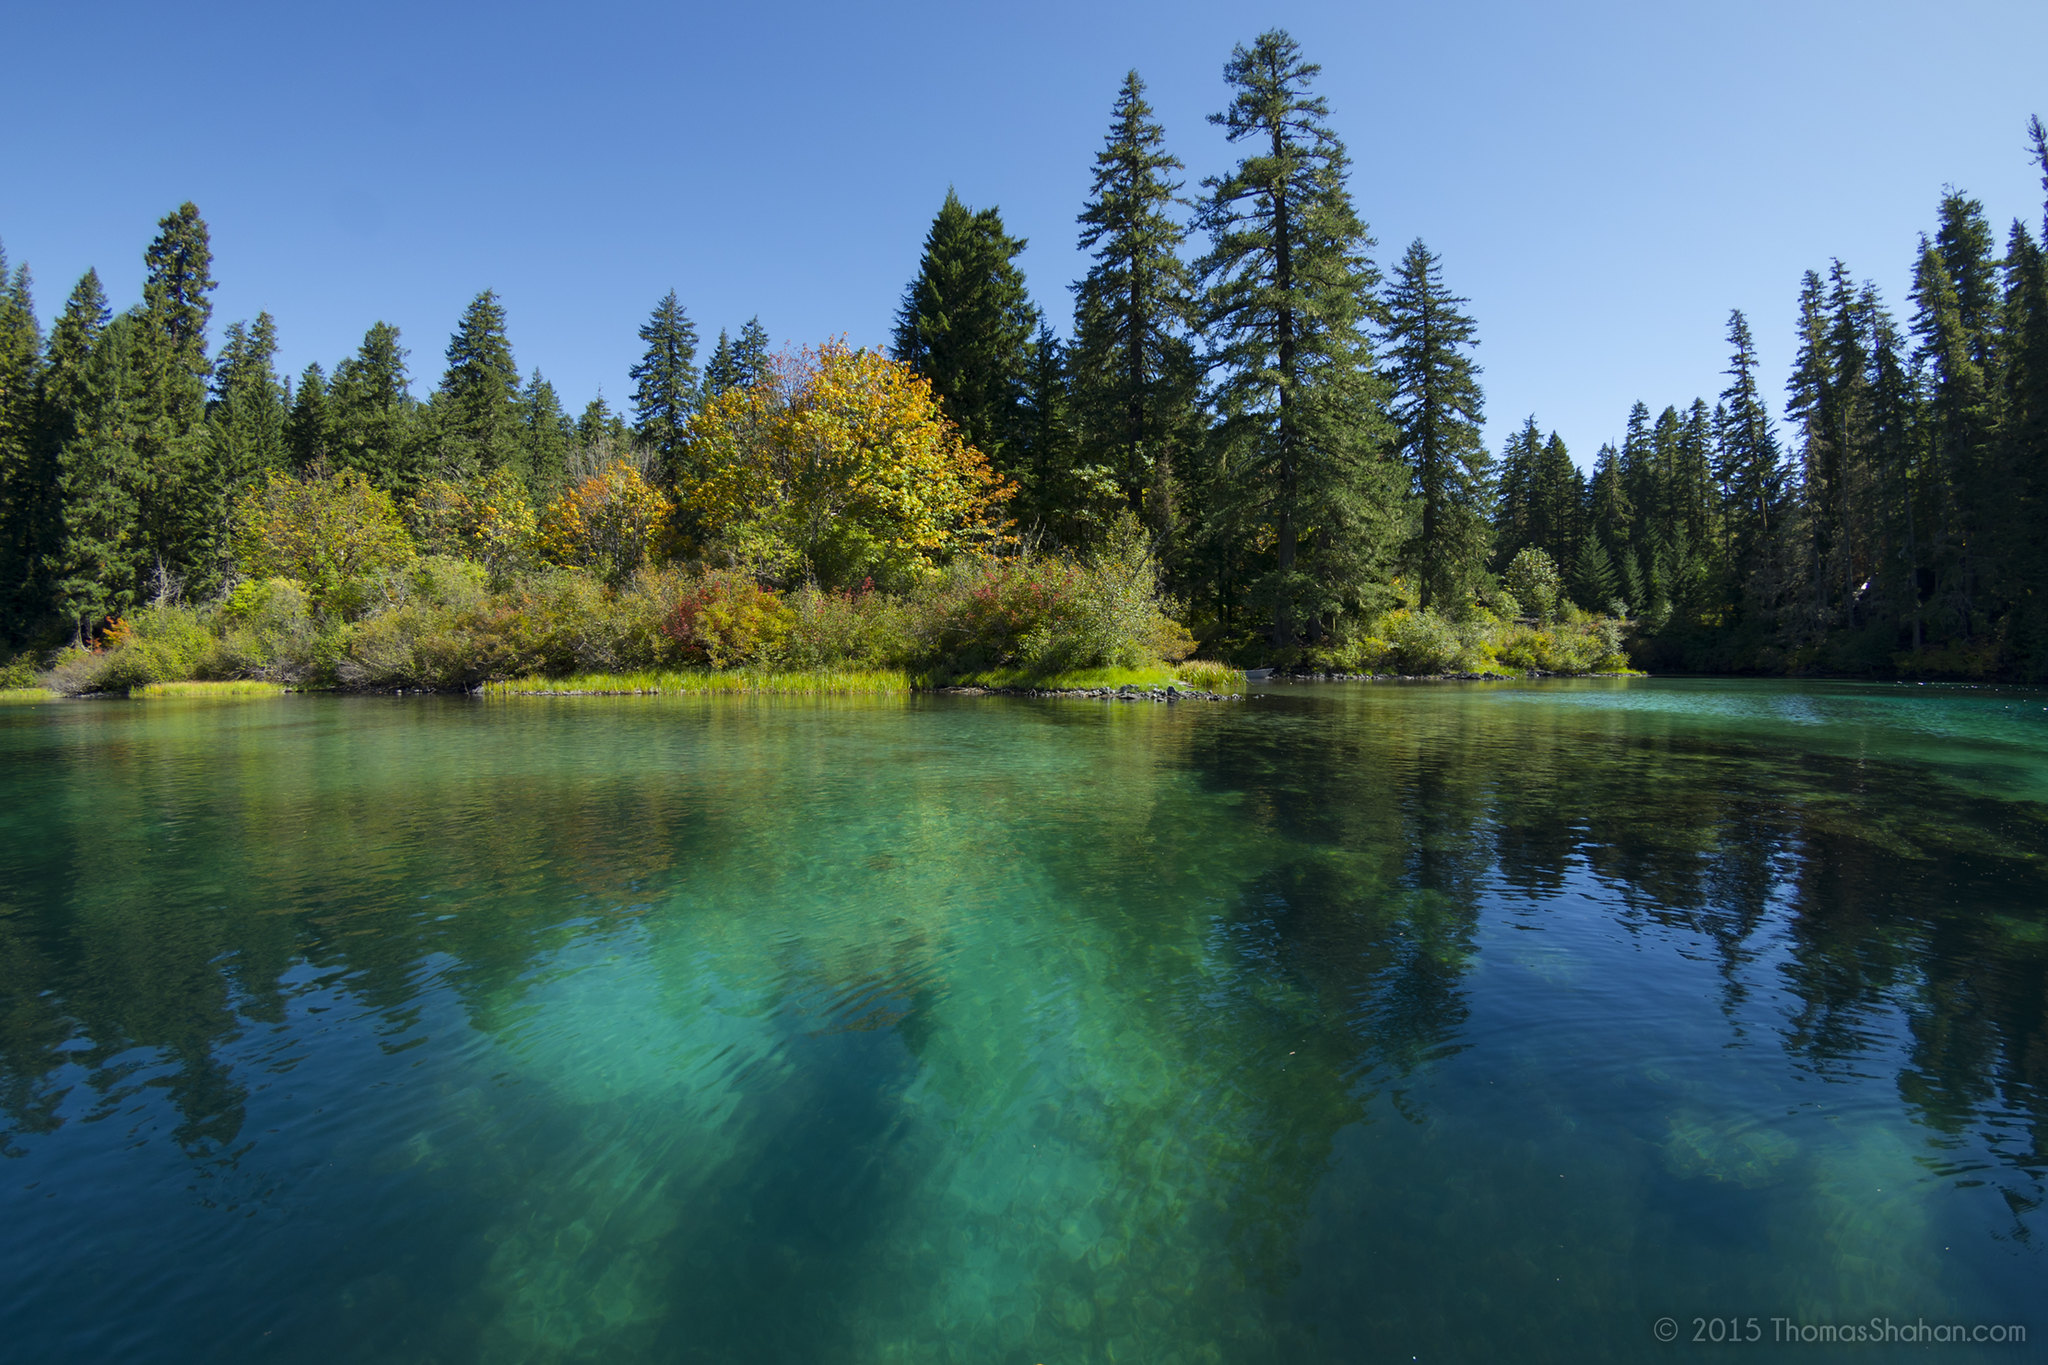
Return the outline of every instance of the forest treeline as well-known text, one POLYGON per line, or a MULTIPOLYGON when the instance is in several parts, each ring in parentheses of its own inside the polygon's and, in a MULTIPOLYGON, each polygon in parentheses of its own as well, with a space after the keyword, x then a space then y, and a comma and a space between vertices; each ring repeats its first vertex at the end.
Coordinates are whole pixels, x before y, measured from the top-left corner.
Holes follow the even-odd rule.
MULTIPOLYGON (((351 357, 281 378, 273 318, 231 323, 209 351, 213 267, 205 221, 186 203, 160 222, 140 303, 115 315, 94 272, 79 280, 45 336, 24 266, 0 277, 0 632, 17 651, 94 646, 142 610, 229 600, 252 583, 354 575, 358 588, 311 591, 309 610, 358 619, 381 608, 365 584, 422 554, 473 565, 500 588, 508 575, 583 571, 607 594, 663 563, 749 579, 763 592, 915 593, 964 561, 1144 564, 1168 609, 1219 659, 1339 668, 1503 658, 1504 630, 1626 621, 1635 660, 1659 668, 2048 678, 2048 261, 2026 222, 1999 241, 1977 200, 1947 189, 1918 248, 1906 321, 1839 260, 1806 275, 1781 428, 1742 313, 1728 321, 1729 362, 1710 398, 1634 411, 1586 472, 1533 415, 1494 453, 1484 443, 1477 326, 1437 255, 1418 239, 1383 270, 1353 198, 1349 159, 1297 43, 1275 30, 1231 54, 1218 126, 1242 156, 1229 171, 1190 186, 1134 71, 1119 90, 1078 225, 1089 262, 1063 339, 1028 290, 1000 212, 945 197, 883 355, 834 347, 778 354, 757 318, 706 348, 674 291, 646 319, 627 412, 595 399, 572 418, 544 376, 515 366, 502 302, 487 290, 461 316, 437 384, 421 399, 397 328, 378 321, 351 357), (348 538, 373 521, 386 548, 351 568, 348 538)), ((2048 193, 2048 141, 2037 118, 2027 130, 2048 193)), ((1613 625, 1593 654, 1612 664, 1613 625)))

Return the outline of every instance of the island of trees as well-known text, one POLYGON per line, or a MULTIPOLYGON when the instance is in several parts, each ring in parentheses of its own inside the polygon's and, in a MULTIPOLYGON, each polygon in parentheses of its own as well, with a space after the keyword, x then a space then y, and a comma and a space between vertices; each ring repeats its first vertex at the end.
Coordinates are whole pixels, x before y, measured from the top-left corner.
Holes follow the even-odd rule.
MULTIPOLYGON (((2023 221, 1998 241, 1978 201, 1949 189, 1918 246, 1907 322, 1839 260, 1804 277, 1785 429, 1775 424, 1746 318, 1733 312, 1714 398, 1634 409, 1587 473, 1533 415, 1494 454, 1483 443, 1476 323, 1422 240, 1381 270, 1311 63, 1277 30, 1232 53, 1218 125, 1243 156, 1228 173, 1189 185, 1134 71, 1117 94, 1078 226, 1090 259, 1064 340, 1030 296, 999 212, 945 197, 883 353, 834 342, 777 352, 757 318, 707 347, 673 291, 645 319, 628 413, 595 398, 573 418, 542 374, 516 368, 501 300, 486 290, 462 314, 433 392, 419 399, 397 328, 378 321, 351 357, 280 378, 272 316, 229 324, 209 351, 214 274, 206 224, 189 202, 160 221, 140 302, 117 315, 89 270, 44 335, 26 266, 0 272, 0 617, 13 686, 37 677, 73 692, 185 677, 263 677, 318 686, 471 686, 484 679, 686 667, 904 671, 928 677, 1050 677, 1207 659, 1344 672, 1647 668, 2048 679, 2048 262, 2023 221)), ((2028 132, 2048 192, 2048 138, 2037 118, 2028 132)))

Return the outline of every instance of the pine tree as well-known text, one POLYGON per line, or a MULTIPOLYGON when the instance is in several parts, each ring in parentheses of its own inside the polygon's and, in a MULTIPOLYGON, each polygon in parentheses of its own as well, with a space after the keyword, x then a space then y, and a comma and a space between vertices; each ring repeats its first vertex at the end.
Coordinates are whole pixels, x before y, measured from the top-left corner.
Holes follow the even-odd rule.
POLYGON ((1504 571, 1521 549, 1536 544, 1533 533, 1535 464, 1543 445, 1542 434, 1535 415, 1531 414, 1522 426, 1505 440, 1500 458, 1494 525, 1494 565, 1497 571, 1504 571))
POLYGON ((569 453, 574 437, 574 428, 564 411, 555 390, 536 368, 520 397, 519 415, 526 448, 524 458, 525 467, 530 471, 529 487, 542 500, 567 482, 569 453))
POLYGON ((62 448, 76 432, 75 419, 84 406, 86 375, 92 350, 112 317, 97 271, 89 269, 75 285, 52 329, 40 378, 39 407, 39 439, 51 453, 62 448))
POLYGON ((1620 599, 1620 583, 1611 556, 1599 537, 1590 534, 1581 540, 1578 553, 1569 570, 1569 590, 1574 601, 1584 609, 1593 612, 1605 612, 1620 599))
POLYGON ((733 344, 732 355, 736 383, 745 387, 752 387, 767 381, 770 375, 771 340, 759 317, 755 315, 744 325, 738 338, 733 344))
POLYGON ((1586 491, 1583 480, 1561 437, 1552 431, 1536 454, 1532 471, 1532 529, 1533 543, 1559 565, 1573 564, 1583 530, 1586 491))
POLYGON ((285 429, 286 452, 294 469, 302 475, 329 472, 335 454, 334 423, 329 401, 329 392, 323 368, 314 361, 302 372, 293 394, 285 429))
POLYGON ((1399 446, 1413 473, 1413 492, 1420 510, 1419 535, 1404 549, 1404 558, 1416 575, 1420 606, 1457 605, 1470 595, 1484 568, 1490 546, 1488 515, 1493 497, 1491 459, 1482 437, 1483 399, 1469 348, 1476 344, 1476 325, 1458 307, 1469 301, 1450 294, 1442 283, 1440 259, 1418 238, 1409 248, 1395 274, 1387 296, 1388 377, 1399 446))
MULTIPOLYGON (((1618 564, 1629 558, 1636 549, 1636 507, 1628 487, 1630 481, 1625 477, 1627 440, 1621 452, 1611 445, 1603 445, 1596 455, 1593 473, 1587 484, 1585 540, 1599 542, 1611 564, 1618 564)), ((1636 413, 1646 413, 1645 405, 1637 403, 1636 413)), ((1631 598, 1631 606, 1644 605, 1631 598)), ((1631 428, 1636 424, 1632 413, 1631 428)))
POLYGON ((1024 496, 1008 510, 1028 533, 1064 545, 1084 545, 1098 538, 1110 520, 1111 511, 1119 502, 1119 489, 1106 469, 1085 464, 1079 450, 1068 351, 1049 327, 1042 324, 1034 348, 1021 442, 1025 455, 1024 496))
POLYGON ((426 476, 424 450, 415 428, 418 405, 411 394, 406 349, 401 345, 399 328, 381 320, 370 327, 356 353, 336 365, 331 389, 326 392, 329 438, 337 466, 361 471, 374 485, 398 499, 412 495, 426 476))
POLYGON ((136 361, 139 384, 134 443, 142 462, 141 523, 148 554, 149 592, 167 595, 178 589, 202 596, 217 582, 226 520, 226 488, 203 425, 209 372, 205 331, 211 316, 212 277, 209 232, 196 207, 188 201, 159 222, 159 233, 146 251, 141 346, 136 361))
POLYGON ((926 379, 966 441, 983 452, 998 471, 1015 478, 1029 473, 1020 467, 1025 398, 1031 367, 1031 342, 1040 321, 1014 259, 1027 243, 1006 233, 996 208, 971 212, 950 188, 927 236, 918 272, 908 287, 897 316, 892 352, 926 379))
POLYGON ((234 323, 227 329, 214 375, 214 391, 208 414, 216 466, 221 470, 229 497, 260 479, 266 471, 286 469, 291 463, 284 436, 287 414, 285 390, 274 369, 277 340, 274 321, 269 313, 259 313, 253 324, 234 323))
POLYGON ((1747 582, 1766 563, 1786 481, 1778 443, 1757 379, 1758 361, 1746 317, 1737 309, 1730 314, 1728 337, 1732 352, 1717 420, 1716 476, 1722 487, 1730 525, 1731 559, 1739 579, 1747 582))
POLYGON ((1097 157, 1090 196, 1080 215, 1080 246, 1094 257, 1086 276, 1076 284, 1076 337, 1070 361, 1081 440, 1070 472, 1090 484, 1089 470, 1110 470, 1126 505, 1144 518, 1169 559, 1181 517, 1177 468, 1201 438, 1196 408, 1199 374, 1190 335, 1194 314, 1191 280, 1180 253, 1187 232, 1173 214, 1181 204, 1180 160, 1164 150, 1164 137, 1135 69, 1127 74, 1112 111, 1111 128, 1097 157))
POLYGON ((54 473, 39 439, 42 339, 33 304, 31 276, 25 264, 9 275, 4 249, 0 247, 0 641, 17 641, 25 637, 44 613, 47 593, 43 560, 54 547, 54 473))
POLYGON ((637 335, 647 345, 642 360, 629 371, 636 384, 633 398, 636 433, 654 452, 660 481, 673 488, 685 472, 687 427, 701 384, 694 364, 698 334, 672 289, 657 305, 637 335))
MULTIPOLYGON (((1327 122, 1327 104, 1307 91, 1319 68, 1304 61, 1293 38, 1276 29, 1235 50, 1225 73, 1235 93, 1228 110, 1211 118, 1251 151, 1228 175, 1209 179, 1200 219, 1213 244, 1198 270, 1206 285, 1203 312, 1216 382, 1221 468, 1212 478, 1221 503, 1214 524, 1248 560, 1259 543, 1272 546, 1250 591, 1269 622, 1269 639, 1281 650, 1333 628, 1339 615, 1369 606, 1404 535, 1399 465, 1385 456, 1392 443, 1384 395, 1366 330, 1378 280, 1366 253, 1372 243, 1345 186, 1349 157, 1327 122)), ((1219 605, 1227 621, 1232 605, 1227 583, 1219 605)))
POLYGON ((1903 625, 1912 652, 1918 655, 1924 642, 1921 583, 1924 565, 1922 528, 1927 522, 1917 388, 1903 337, 1890 313, 1877 305, 1872 290, 1872 305, 1865 314, 1870 330, 1868 348, 1871 359, 1871 476, 1879 509, 1877 525, 1884 542, 1877 559, 1880 585, 1895 621, 1903 625))
POLYGON ((445 477, 471 478, 506 467, 524 481, 530 472, 524 466, 525 443, 517 412, 520 383, 507 332, 505 312, 494 292, 486 290, 469 304, 446 350, 447 366, 432 405, 439 443, 439 470, 445 477))
POLYGON ((740 386, 739 371, 735 360, 733 344, 728 332, 722 328, 711 355, 704 367, 702 381, 704 394, 707 400, 740 386))
POLYGON ((1986 587, 1984 521, 1991 492, 1990 455, 1995 428, 1990 377, 1978 358, 1987 351, 1973 331, 1971 310, 1965 308, 1958 280, 1969 281, 1976 273, 1968 263, 1952 269, 1940 247, 1924 239, 1914 279, 1916 358, 1926 374, 1926 401, 1922 425, 1937 486, 1945 496, 1935 515, 1934 570, 1937 578, 1935 616, 1943 635, 1971 639, 1986 627, 1984 591, 1986 587))
POLYGON ((64 405, 65 417, 52 425, 68 432, 58 455, 58 484, 63 513, 62 540, 51 562, 53 592, 59 613, 73 625, 74 639, 83 640, 103 622, 133 606, 152 554, 140 521, 146 470, 136 439, 148 394, 140 360, 149 350, 148 322, 135 312, 107 321, 105 300, 91 271, 72 294, 65 314, 53 332, 50 395, 64 405))
POLYGON ((2014 222, 2007 253, 2005 296, 2002 461, 2011 495, 2002 522, 2001 539, 2013 584, 2011 645, 2020 674, 2031 680, 2048 680, 2048 132, 2036 116, 2027 126, 2032 152, 2041 171, 2044 196, 2043 241, 2036 243, 2021 222, 2014 222))

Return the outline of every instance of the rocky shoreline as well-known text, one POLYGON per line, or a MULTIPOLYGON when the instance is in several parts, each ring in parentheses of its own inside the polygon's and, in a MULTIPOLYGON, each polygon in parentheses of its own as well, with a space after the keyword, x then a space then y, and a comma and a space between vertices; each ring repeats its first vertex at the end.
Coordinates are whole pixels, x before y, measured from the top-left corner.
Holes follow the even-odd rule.
POLYGON ((947 686, 931 690, 941 695, 964 696, 1003 696, 1037 698, 1061 698, 1129 702, 1177 703, 1184 701, 1238 701, 1246 699, 1242 694, 1223 694, 1174 685, 1142 687, 1128 684, 1120 687, 1072 689, 1055 689, 1012 687, 947 686))
POLYGON ((1622 672, 1561 673, 1538 670, 1529 670, 1511 674, 1495 672, 1465 672, 1423 675, 1345 673, 1338 672, 1283 674, 1277 672, 1260 681, 1275 683, 1340 682, 1392 682, 1505 681, 1577 677, 1625 677, 1642 675, 1622 672))

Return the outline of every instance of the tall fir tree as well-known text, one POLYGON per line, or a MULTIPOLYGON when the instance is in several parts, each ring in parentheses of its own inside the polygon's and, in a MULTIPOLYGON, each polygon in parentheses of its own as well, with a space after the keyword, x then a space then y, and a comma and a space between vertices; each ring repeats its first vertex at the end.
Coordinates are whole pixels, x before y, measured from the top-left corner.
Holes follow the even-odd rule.
POLYGON ((312 361, 302 372, 292 394, 285 429, 285 446, 291 465, 301 475, 331 472, 336 455, 334 425, 328 385, 323 367, 312 361))
MULTIPOLYGON (((1181 205, 1180 160, 1170 154, 1137 71, 1128 72, 1112 110, 1110 129, 1096 162, 1090 195, 1079 217, 1081 246, 1093 260, 1076 290, 1076 335, 1070 358, 1079 440, 1069 467, 1039 475, 1062 483, 1062 497, 1082 496, 1101 483, 1098 470, 1111 474, 1126 506, 1143 517, 1170 560, 1183 516, 1177 472, 1203 437, 1197 407, 1201 377, 1191 336, 1194 319, 1193 283, 1181 254, 1187 231, 1174 213, 1181 205)), ((1080 507, 1086 521, 1100 521, 1102 508, 1080 507)))
POLYGON ((731 336, 722 328, 711 354, 703 366, 702 387, 707 401, 741 385, 731 336))
MULTIPOLYGON (((1235 50, 1224 72, 1234 95, 1227 110, 1211 118, 1248 151, 1232 172, 1206 181, 1200 220, 1213 245, 1199 265, 1219 427, 1219 467, 1209 479, 1217 504, 1210 533, 1232 542, 1228 558, 1248 566, 1247 601, 1265 617, 1269 642, 1284 651, 1374 604, 1404 534, 1405 510, 1382 383, 1367 333, 1379 278, 1366 253, 1373 243, 1353 207, 1346 182, 1349 156, 1328 123, 1328 104, 1308 91, 1319 68, 1305 61, 1292 37, 1276 29, 1235 50)), ((1220 584, 1218 607, 1227 623, 1239 606, 1234 570, 1220 584)))
POLYGON ((44 560, 52 550, 57 511, 53 468, 40 437, 42 338, 34 307, 30 273, 25 263, 9 274, 4 248, 0 248, 0 644, 24 639, 45 613, 46 590, 44 560))
POLYGON ((569 453, 574 441, 574 425, 567 416, 552 385, 535 369, 520 396, 519 415, 525 442, 525 466, 530 471, 529 486, 537 500, 544 501, 567 482, 569 453))
POLYGON ((1914 279, 1916 359, 1926 378, 1922 426, 1941 499, 1931 519, 1934 594, 1927 606, 1941 634, 1969 641, 1988 626, 1986 517, 1991 494, 1990 458, 1995 430, 1992 381, 1979 357, 1986 352, 1957 281, 1969 282, 1977 273, 1968 261, 1953 269, 1937 244, 1924 240, 1914 279))
POLYGON ((1041 321, 1015 260, 1027 243, 1006 233, 997 208, 971 212, 950 188, 927 236, 917 275, 908 286, 896 320, 891 352, 929 381, 944 410, 968 443, 981 450, 1000 473, 1028 478, 1021 447, 1034 334, 1041 321))
POLYGON ((1535 462, 1542 448, 1542 434, 1535 414, 1530 414, 1522 427, 1511 433, 1504 442, 1498 464, 1494 530, 1494 566, 1503 571, 1520 550, 1534 543, 1532 527, 1535 462))
POLYGON ((134 312, 109 320, 96 276, 90 272, 75 291, 53 335, 51 379, 62 383, 65 438, 58 455, 63 527, 59 549, 51 559, 52 589, 58 612, 71 626, 75 641, 86 639, 136 602, 152 554, 140 519, 147 472, 137 440, 148 395, 142 368, 150 341, 146 318, 134 312), (72 369, 78 346, 85 347, 82 362, 72 369))
POLYGON ((446 350, 446 369, 433 401, 433 419, 438 442, 438 472, 446 477, 471 478, 506 468, 524 482, 529 473, 524 460, 526 445, 518 414, 520 379, 513 357, 503 308, 494 291, 486 290, 470 302, 446 350))
POLYGON ((1441 278, 1441 260, 1418 238, 1412 243, 1395 272, 1387 293, 1387 373, 1399 446, 1412 474, 1412 492, 1420 513, 1416 536, 1404 550, 1404 561, 1414 573, 1421 607, 1457 607, 1473 593, 1484 571, 1490 548, 1490 512, 1494 494, 1491 456, 1482 439, 1483 397, 1469 349, 1476 345, 1476 323, 1459 309, 1469 300, 1451 294, 1441 278))
POLYGON ((226 487, 204 427, 209 366, 205 332, 211 317, 213 282, 209 228, 189 201, 159 221, 159 233, 147 249, 137 373, 140 389, 135 416, 135 446, 142 460, 141 521, 149 559, 145 566, 150 594, 169 595, 175 590, 203 595, 218 582, 226 527, 226 487))
POLYGON ((732 357, 736 384, 746 387, 753 387, 766 382, 770 378, 771 340, 758 315, 749 319, 733 344, 732 357))
POLYGON ((1572 563, 1583 528, 1584 482, 1561 437, 1553 430, 1535 453, 1532 471, 1532 542, 1561 566, 1572 563))
POLYGON ((687 428, 696 403, 700 382, 694 359, 699 336, 673 289, 656 306, 637 334, 646 347, 641 360, 629 372, 636 385, 633 398, 636 434, 653 450, 661 482, 673 488, 683 476, 687 449, 687 428))
POLYGON ((1718 479, 1729 514, 1731 558, 1743 576, 1758 568, 1777 520, 1786 479, 1776 431, 1757 378, 1757 345, 1749 333, 1749 320, 1739 308, 1729 314, 1729 387, 1720 391, 1720 412, 1714 423, 1714 477, 1718 479))
POLYGON ((214 375, 214 390, 208 413, 215 461, 230 499, 270 471, 290 467, 285 438, 287 407, 284 388, 273 366, 278 344, 274 320, 264 311, 251 324, 233 323, 227 329, 214 375))
POLYGON ((2011 646, 2018 674, 2032 681, 2048 680, 2048 132, 2037 115, 2028 122, 2029 145, 2041 176, 2044 203, 2042 240, 2035 241, 2022 223, 2015 221, 2010 235, 2006 267, 2002 462, 2010 492, 2003 537, 2014 583, 2011 646))
POLYGON ((406 351, 397 327, 381 320, 370 326, 356 353, 337 364, 326 396, 328 435, 336 465, 362 472, 375 486, 400 499, 414 493, 426 475, 423 444, 417 430, 417 404, 411 393, 406 351))

